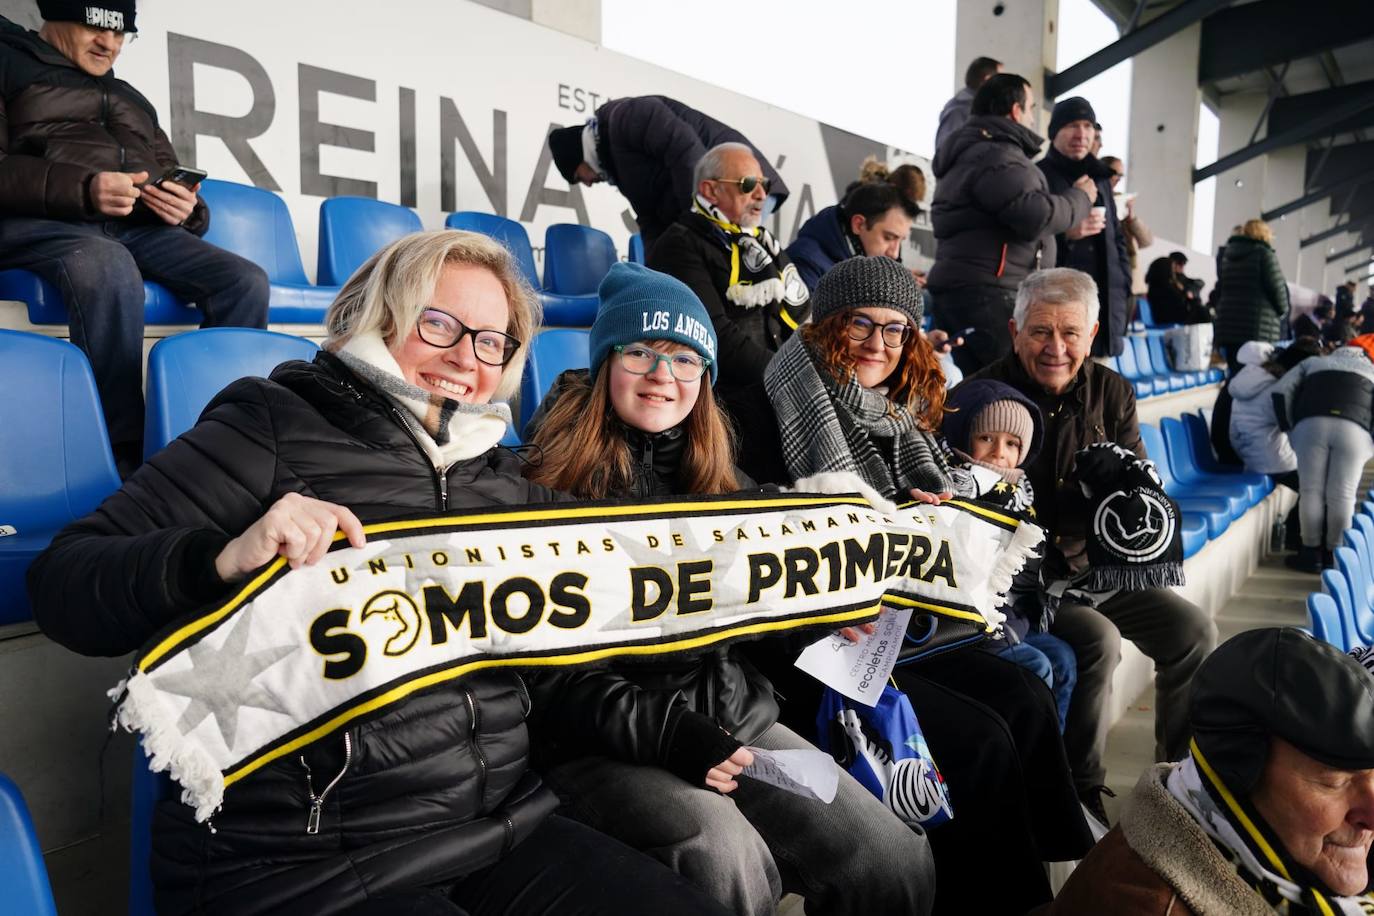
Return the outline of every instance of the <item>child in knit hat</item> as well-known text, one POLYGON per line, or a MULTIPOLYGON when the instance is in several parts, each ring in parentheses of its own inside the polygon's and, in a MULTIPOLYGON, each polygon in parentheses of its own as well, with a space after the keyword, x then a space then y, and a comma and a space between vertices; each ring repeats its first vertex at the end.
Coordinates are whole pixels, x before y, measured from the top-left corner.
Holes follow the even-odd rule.
MULTIPOLYGON (((1033 492, 1022 468, 1040 451, 1044 423, 1037 406, 1013 387, 991 379, 973 379, 962 383, 948 396, 942 428, 957 491, 981 502, 990 502, 1009 512, 1033 516, 1033 492)), ((1062 733, 1071 696, 1076 680, 1076 659, 1070 645, 1047 632, 1051 620, 1037 597, 1038 560, 1021 571, 1003 609, 1008 618, 1000 635, 984 643, 987 649, 1038 674, 1054 694, 1062 733)))

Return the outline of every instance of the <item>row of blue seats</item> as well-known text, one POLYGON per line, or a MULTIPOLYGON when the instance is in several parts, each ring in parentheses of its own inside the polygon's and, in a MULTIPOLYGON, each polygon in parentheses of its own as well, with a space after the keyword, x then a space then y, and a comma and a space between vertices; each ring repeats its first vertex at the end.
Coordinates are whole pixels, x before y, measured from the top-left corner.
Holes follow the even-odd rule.
POLYGON ((1122 355, 1109 359, 1109 365, 1132 384, 1136 397, 1140 399, 1224 381, 1225 371, 1217 367, 1195 371, 1175 371, 1166 351, 1162 330, 1151 330, 1144 333, 1126 336, 1122 355))
MULTIPOLYGON (((326 199, 320 204, 317 285, 307 281, 292 219, 283 199, 271 191, 224 181, 206 180, 199 191, 213 211, 206 240, 261 266, 270 280, 269 322, 318 325, 340 287, 366 259, 396 238, 424 229, 419 216, 409 208, 367 198, 343 197, 326 199)), ((542 278, 538 275, 528 234, 521 223, 491 214, 462 211, 448 215, 445 226, 485 233, 505 243, 519 261, 526 279, 542 298, 546 325, 589 326, 595 314, 597 286, 618 255, 609 234, 576 224, 553 224, 545 232, 545 268, 542 278)), ((0 270, 0 299, 25 303, 30 324, 67 325, 67 311, 59 290, 29 270, 0 270)), ((200 313, 159 283, 145 282, 145 323, 159 325, 194 325, 200 323, 200 313)), ((631 241, 629 258, 643 262, 643 244, 637 235, 631 241)))
POLYGON ((1321 575, 1322 591, 1309 594, 1307 604, 1310 627, 1315 636, 1345 651, 1362 646, 1374 646, 1374 490, 1372 490, 1343 536, 1343 544, 1334 550, 1336 568, 1323 571, 1321 575))
POLYGON ((1154 461, 1165 490, 1179 506, 1182 543, 1185 558, 1194 555, 1209 540, 1219 537, 1236 520, 1267 497, 1275 485, 1267 475, 1251 473, 1220 463, 1213 452, 1206 419, 1199 411, 1176 418, 1164 418, 1158 427, 1141 423, 1140 432, 1148 456, 1154 461))

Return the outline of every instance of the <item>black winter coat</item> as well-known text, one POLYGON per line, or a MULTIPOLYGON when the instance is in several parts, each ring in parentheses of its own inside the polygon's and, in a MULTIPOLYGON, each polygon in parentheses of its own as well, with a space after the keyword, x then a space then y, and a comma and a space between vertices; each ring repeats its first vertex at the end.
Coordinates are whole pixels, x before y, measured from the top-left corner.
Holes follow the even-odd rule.
POLYGON ((832 205, 819 211, 802 225, 795 240, 786 249, 788 255, 802 279, 813 294, 821 277, 838 262, 862 253, 862 248, 856 246, 852 236, 843 224, 839 205, 832 205))
MULTIPOLYGON (((687 712, 709 717, 742 745, 753 741, 776 722, 780 711, 770 683, 745 659, 737 647, 729 646, 694 653, 614 662, 605 668, 530 675, 536 710, 531 726, 543 765, 594 754, 636 764, 658 766, 693 779, 697 736, 678 733, 687 712)), ((654 435, 624 428, 633 453, 636 480, 633 492, 616 495, 638 499, 661 498, 689 492, 678 476, 687 436, 681 426, 654 435)), ((541 406, 541 412, 572 386, 586 386, 587 370, 571 370, 558 376, 541 406)), ((755 489, 754 482, 737 470, 740 489, 755 489)), ((530 439, 543 413, 533 417, 526 438, 530 439)), ((721 754, 710 766, 729 755, 721 754)))
POLYGON ((1094 178, 1098 193, 1096 205, 1106 207, 1106 228, 1096 235, 1076 240, 1067 239, 1062 228, 1056 236, 1057 258, 1042 265, 1074 268, 1089 274, 1096 281, 1099 293, 1099 328, 1091 351, 1094 356, 1120 355, 1124 347, 1124 338, 1130 318, 1130 302, 1132 294, 1132 271, 1124 234, 1116 210, 1110 182, 1111 170, 1091 155, 1077 163, 1052 148, 1038 166, 1046 177, 1051 191, 1061 194, 1067 192, 1082 173, 1094 178))
POLYGON ((938 244, 935 263, 927 278, 928 288, 935 293, 960 287, 993 286, 1014 291, 1031 270, 1056 263, 1055 236, 1088 216, 1092 204, 1082 190, 1053 191, 1031 160, 1044 142, 1040 136, 1007 117, 982 115, 969 118, 939 149, 931 167, 938 180, 931 212, 932 225, 938 244))
POLYGON ((615 99, 597 109, 597 152, 604 170, 633 207, 647 251, 690 205, 695 191, 691 175, 697 162, 708 149, 725 142, 740 142, 752 147, 766 177, 772 180, 770 195, 776 196, 779 208, 790 192, 764 154, 737 130, 667 96, 653 95, 615 99))
MULTIPOLYGON (((148 172, 152 181, 177 163, 177 155, 158 123, 157 113, 150 102, 129 85, 110 74, 97 78, 88 74, 36 34, 0 17, 0 211, 9 216, 25 216, 71 221, 112 219, 91 209, 87 194, 88 184, 97 171, 148 172)), ((189 231, 202 236, 209 227, 209 212, 202 199, 183 226, 189 231)), ((137 206, 127 220, 161 223, 161 219, 145 207, 137 206)))
MULTIPOLYGON (((647 266, 681 280, 700 298, 712 321, 718 340, 719 389, 734 389, 761 381, 765 367, 778 347, 793 333, 777 314, 777 306, 745 308, 732 302, 725 295, 732 274, 729 237, 707 218, 695 212, 683 213, 647 254, 647 266)), ((791 263, 785 250, 779 250, 776 260, 779 270, 791 263)))
POLYGON ((1218 295, 1215 340, 1219 345, 1238 346, 1251 340, 1276 341, 1280 338, 1281 320, 1288 314, 1290 306, 1287 285, 1278 258, 1272 247, 1265 242, 1238 235, 1230 238, 1223 250, 1217 286, 1218 295))
MULTIPOLYGON (((303 754, 273 762, 228 790, 212 831, 177 800, 160 801, 154 816, 154 878, 159 913, 254 914, 272 912, 339 913, 374 896, 423 886, 448 884, 499 859, 552 812, 557 800, 528 768, 528 694, 518 674, 490 671, 415 695, 379 717, 313 744, 303 754), (307 836, 307 763, 317 792, 343 774, 326 799, 319 833, 307 836)), ((28 571, 29 590, 38 623, 55 641, 86 655, 122 655, 147 642, 163 625, 227 593, 213 572, 213 559, 228 540, 251 526, 276 499, 292 491, 349 507, 364 523, 416 514, 547 501, 555 494, 522 479, 516 459, 497 449, 450 467, 445 497, 436 472, 394 408, 326 352, 312 363, 286 362, 267 379, 238 380, 214 399, 196 426, 153 458, 93 513, 65 528, 28 571)))

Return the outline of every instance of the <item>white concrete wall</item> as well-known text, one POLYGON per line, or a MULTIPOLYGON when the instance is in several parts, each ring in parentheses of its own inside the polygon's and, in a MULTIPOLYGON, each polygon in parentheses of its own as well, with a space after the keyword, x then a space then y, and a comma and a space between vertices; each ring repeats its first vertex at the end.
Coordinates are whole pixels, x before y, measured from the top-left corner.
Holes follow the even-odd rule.
POLYGON ((1129 156, 1126 161, 1128 187, 1139 194, 1135 210, 1156 235, 1177 239, 1192 239, 1193 184, 1191 180, 1201 98, 1196 78, 1201 28, 1200 23, 1182 31, 1134 58, 1131 96, 1129 156))

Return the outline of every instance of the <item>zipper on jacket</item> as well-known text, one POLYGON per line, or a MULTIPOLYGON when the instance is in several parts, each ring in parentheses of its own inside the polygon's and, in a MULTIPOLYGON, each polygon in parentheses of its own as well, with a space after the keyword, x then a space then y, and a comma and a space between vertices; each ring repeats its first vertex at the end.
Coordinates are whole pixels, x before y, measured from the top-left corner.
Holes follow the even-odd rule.
MULTIPOLYGON (((446 478, 448 466, 432 468, 435 478, 439 509, 446 511, 448 503, 448 487, 446 478)), ((416 446, 426 458, 428 464, 428 455, 424 449, 418 434, 415 430, 409 417, 399 408, 393 405, 390 408, 392 413, 399 421, 416 446)))
POLYGON ((478 705, 475 697, 469 689, 464 688, 464 696, 470 712, 470 728, 469 737, 473 748, 479 771, 478 791, 479 801, 485 794, 485 787, 488 764, 478 742, 478 733, 480 721, 478 705))
POLYGON ((509 853, 513 847, 514 839, 514 827, 512 819, 508 816, 504 816, 503 821, 505 834, 503 844, 503 856, 509 853))
POLYGON ((344 760, 342 768, 319 795, 314 794, 311 769, 302 754, 299 759, 306 772, 307 791, 310 799, 310 806, 307 823, 306 834, 311 835, 318 835, 322 813, 322 808, 329 794, 343 777, 351 763, 351 735, 346 731, 343 736, 344 742, 344 760))
POLYGON ((652 495, 653 465, 653 439, 647 433, 644 437, 644 447, 641 453, 641 473, 638 487, 639 491, 636 495, 642 498, 647 498, 652 495))

